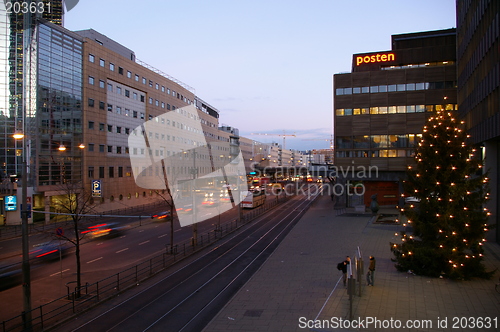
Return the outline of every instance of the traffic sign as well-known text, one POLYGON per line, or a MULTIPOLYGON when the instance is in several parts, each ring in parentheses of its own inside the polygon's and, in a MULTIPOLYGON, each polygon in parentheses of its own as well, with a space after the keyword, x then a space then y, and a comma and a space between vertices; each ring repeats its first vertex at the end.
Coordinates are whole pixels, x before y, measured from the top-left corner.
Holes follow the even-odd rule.
POLYGON ((56 235, 59 236, 63 236, 64 234, 64 229, 60 227, 59 226, 56 230, 56 235))

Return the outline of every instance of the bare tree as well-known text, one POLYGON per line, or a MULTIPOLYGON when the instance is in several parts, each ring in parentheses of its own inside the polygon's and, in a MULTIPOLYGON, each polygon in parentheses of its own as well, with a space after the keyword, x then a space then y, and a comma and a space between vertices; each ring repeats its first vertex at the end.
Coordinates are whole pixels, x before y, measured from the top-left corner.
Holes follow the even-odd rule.
POLYGON ((73 237, 65 235, 60 236, 75 246, 75 253, 77 274, 76 287, 76 297, 81 297, 81 270, 80 247, 81 241, 85 234, 82 234, 80 230, 80 223, 86 214, 88 214, 93 210, 92 197, 89 191, 84 189, 82 183, 66 183, 60 186, 63 194, 56 198, 55 207, 61 212, 69 215, 72 223, 74 233, 73 237))

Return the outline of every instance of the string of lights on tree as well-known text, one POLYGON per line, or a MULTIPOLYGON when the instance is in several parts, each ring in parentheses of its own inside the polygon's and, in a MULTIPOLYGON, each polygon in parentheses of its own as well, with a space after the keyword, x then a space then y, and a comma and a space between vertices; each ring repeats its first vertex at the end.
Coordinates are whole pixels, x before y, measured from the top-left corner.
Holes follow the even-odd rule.
POLYGON ((435 111, 427 121, 415 152, 416 165, 407 167, 407 178, 404 182, 405 196, 413 196, 412 203, 407 203, 401 211, 408 221, 403 226, 405 230, 395 234, 400 238, 400 243, 391 243, 391 249, 395 255, 396 267, 401 271, 410 271, 416 274, 436 277, 442 276, 454 279, 469 279, 475 277, 488 277, 492 274, 487 272, 482 263, 484 251, 485 234, 488 230, 488 217, 490 213, 484 205, 488 198, 487 187, 488 177, 483 173, 481 160, 477 158, 475 149, 466 144, 469 137, 464 129, 464 121, 458 121, 454 110, 443 109, 435 111))

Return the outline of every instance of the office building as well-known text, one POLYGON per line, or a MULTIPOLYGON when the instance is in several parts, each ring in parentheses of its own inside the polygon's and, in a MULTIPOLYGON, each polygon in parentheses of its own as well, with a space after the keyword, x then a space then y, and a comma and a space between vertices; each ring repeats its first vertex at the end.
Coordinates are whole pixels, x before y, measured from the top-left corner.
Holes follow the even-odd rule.
POLYGON ((335 160, 340 182, 363 184, 365 189, 364 195, 349 196, 345 190, 343 198, 348 205, 370 205, 372 194, 378 194, 378 202, 382 205, 399 205, 402 191, 402 181, 407 167, 413 163, 414 149, 427 117, 435 109, 457 109, 456 84, 456 29, 442 30, 392 35, 392 50, 353 55, 352 73, 334 75, 334 116, 335 160))
POLYGON ((490 223, 497 227, 488 235, 499 243, 500 239, 499 209, 500 167, 500 48, 499 40, 500 28, 500 2, 496 1, 482 0, 478 1, 457 1, 457 49, 458 97, 459 114, 465 121, 470 137, 471 143, 475 144, 481 149, 486 169, 489 177, 490 197, 488 204, 489 211, 491 212, 490 223))

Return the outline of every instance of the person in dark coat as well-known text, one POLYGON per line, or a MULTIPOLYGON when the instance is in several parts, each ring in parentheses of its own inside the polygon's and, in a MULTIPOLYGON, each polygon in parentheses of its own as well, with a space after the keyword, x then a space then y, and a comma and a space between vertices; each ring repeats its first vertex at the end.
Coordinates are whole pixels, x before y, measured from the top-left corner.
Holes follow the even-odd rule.
POLYGON ((367 285, 370 286, 374 286, 374 276, 376 261, 374 257, 372 256, 370 256, 370 263, 368 269, 367 276, 366 274, 367 281, 367 285))
POLYGON ((342 268, 343 276, 343 283, 344 287, 346 286, 347 278, 347 274, 348 266, 350 263, 350 258, 351 257, 347 256, 345 262, 344 260, 342 268))

